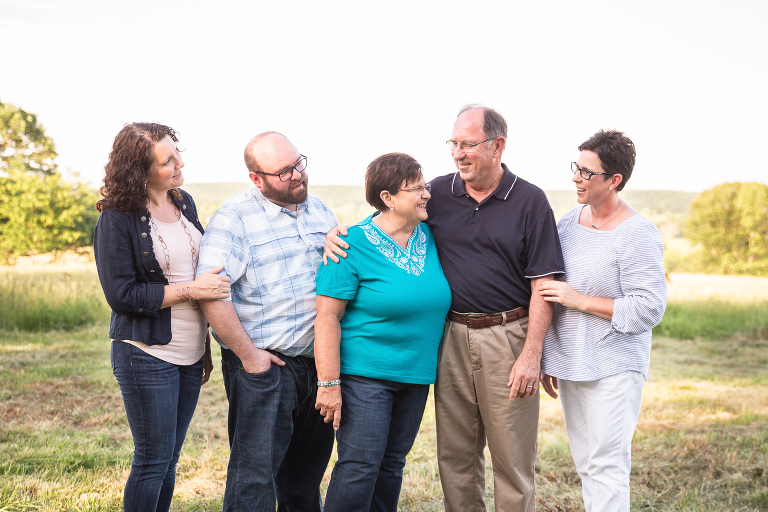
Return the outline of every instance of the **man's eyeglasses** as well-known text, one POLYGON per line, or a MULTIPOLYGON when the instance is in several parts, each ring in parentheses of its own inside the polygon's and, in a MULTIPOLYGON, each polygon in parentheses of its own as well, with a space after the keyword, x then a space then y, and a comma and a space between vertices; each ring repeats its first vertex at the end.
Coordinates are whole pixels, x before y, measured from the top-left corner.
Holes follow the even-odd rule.
POLYGON ((406 188, 400 189, 400 191, 413 192, 415 192, 419 194, 423 194, 424 191, 431 193, 431 184, 428 183, 423 186, 421 186, 410 188, 406 188))
POLYGON ((495 138, 489 138, 485 140, 477 143, 458 142, 451 140, 446 141, 446 143, 449 147, 452 153, 458 149, 466 153, 477 151, 479 145, 485 142, 491 141, 495 138))
POLYGON ((606 175, 610 174, 605 172, 599 173, 590 171, 579 167, 576 162, 572 162, 571 167, 572 173, 575 174, 579 172, 582 179, 585 180, 590 180, 592 176, 597 175, 606 175))
POLYGON ((269 176, 277 176, 280 180, 282 182, 290 181, 293 175, 294 170, 300 174, 306 170, 307 164, 307 157, 301 154, 299 161, 294 165, 290 167, 284 168, 281 172, 277 173, 270 173, 262 172, 260 173, 269 176))

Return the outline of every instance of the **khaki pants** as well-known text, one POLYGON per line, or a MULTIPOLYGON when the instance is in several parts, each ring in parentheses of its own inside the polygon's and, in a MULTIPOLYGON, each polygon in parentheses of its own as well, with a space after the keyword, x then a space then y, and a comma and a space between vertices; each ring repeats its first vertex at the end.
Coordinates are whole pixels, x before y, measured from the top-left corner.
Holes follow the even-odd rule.
POLYGON ((528 317, 503 325, 475 329, 447 320, 440 349, 435 394, 438 460, 445 507, 447 512, 485 511, 485 463, 483 451, 487 440, 493 464, 495 511, 500 512, 535 512, 534 468, 537 450, 537 435, 539 411, 539 392, 532 397, 510 401, 507 384, 513 364, 523 349, 528 323, 528 317))

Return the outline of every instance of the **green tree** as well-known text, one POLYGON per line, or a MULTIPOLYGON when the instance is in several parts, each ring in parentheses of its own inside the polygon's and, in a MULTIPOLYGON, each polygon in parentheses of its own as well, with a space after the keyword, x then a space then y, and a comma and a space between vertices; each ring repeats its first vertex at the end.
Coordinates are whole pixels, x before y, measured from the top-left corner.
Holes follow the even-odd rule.
POLYGON ((37 122, 37 116, 12 105, 0 103, 0 158, 0 172, 5 171, 9 168, 31 172, 41 175, 52 174, 56 173, 56 166, 54 160, 57 156, 52 139, 45 135, 45 129, 37 122))
POLYGON ((765 184, 733 182, 722 184, 705 191, 691 203, 689 218, 686 222, 685 235, 688 239, 702 247, 701 257, 706 269, 722 273, 733 274, 768 275, 768 188, 765 184))
POLYGON ((68 183, 63 180, 54 161, 56 154, 54 143, 45 133, 44 127, 38 123, 36 116, 12 105, 0 103, 0 259, 10 262, 18 255, 55 251, 90 244, 93 230, 98 215, 93 206, 99 194, 82 183, 68 183))

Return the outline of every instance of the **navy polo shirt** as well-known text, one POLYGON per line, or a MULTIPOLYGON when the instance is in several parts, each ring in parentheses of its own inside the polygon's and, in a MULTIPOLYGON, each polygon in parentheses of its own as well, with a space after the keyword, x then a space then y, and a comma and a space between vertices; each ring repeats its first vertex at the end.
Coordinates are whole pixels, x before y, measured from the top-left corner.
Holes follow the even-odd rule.
POLYGON ((432 179, 431 198, 427 204, 428 222, 434 236, 440 262, 452 292, 452 310, 464 313, 474 312, 491 313, 529 306, 531 295, 530 279, 564 272, 564 262, 553 212, 543 191, 509 171, 506 165, 502 164, 504 175, 498 188, 480 203, 467 194, 464 183, 458 172, 432 179))

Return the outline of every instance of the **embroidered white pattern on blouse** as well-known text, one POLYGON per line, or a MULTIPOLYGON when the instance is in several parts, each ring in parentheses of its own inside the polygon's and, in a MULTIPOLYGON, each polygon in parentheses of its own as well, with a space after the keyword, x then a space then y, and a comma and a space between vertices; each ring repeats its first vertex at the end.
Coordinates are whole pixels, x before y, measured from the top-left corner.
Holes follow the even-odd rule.
POLYGON ((427 248, 427 236, 421 227, 421 225, 417 225, 409 239, 406 249, 401 247, 371 221, 361 226, 363 229, 368 240, 376 246, 380 253, 390 261, 410 274, 419 276, 424 270, 427 248))

